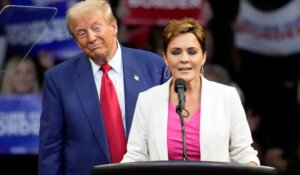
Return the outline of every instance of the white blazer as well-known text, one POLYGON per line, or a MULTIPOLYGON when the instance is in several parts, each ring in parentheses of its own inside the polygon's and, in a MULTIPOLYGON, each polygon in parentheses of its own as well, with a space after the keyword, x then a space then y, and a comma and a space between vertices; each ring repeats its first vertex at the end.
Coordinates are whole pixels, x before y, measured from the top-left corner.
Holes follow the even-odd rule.
MULTIPOLYGON (((202 77, 200 131, 200 147, 201 161, 213 161, 226 162, 247 163, 252 161, 260 164, 259 160, 257 156, 257 151, 250 146, 253 141, 250 130, 243 107, 238 94, 235 88, 210 81, 202 77)), ((171 79, 165 83, 152 88, 139 94, 127 146, 127 152, 121 162, 168 160, 167 133, 169 91, 171 79)))

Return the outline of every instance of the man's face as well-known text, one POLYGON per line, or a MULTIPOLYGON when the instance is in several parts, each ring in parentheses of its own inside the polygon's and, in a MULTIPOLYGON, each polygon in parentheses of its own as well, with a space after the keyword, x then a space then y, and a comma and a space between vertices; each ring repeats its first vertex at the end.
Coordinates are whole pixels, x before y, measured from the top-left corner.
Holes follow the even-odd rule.
POLYGON ((112 57, 115 53, 117 48, 117 37, 116 39, 118 29, 116 22, 110 23, 104 20, 102 16, 101 12, 95 11, 91 11, 93 12, 88 12, 78 16, 75 20, 71 21, 70 26, 74 37, 78 45, 88 56, 90 58, 96 62, 96 63, 101 64, 108 62, 112 57))

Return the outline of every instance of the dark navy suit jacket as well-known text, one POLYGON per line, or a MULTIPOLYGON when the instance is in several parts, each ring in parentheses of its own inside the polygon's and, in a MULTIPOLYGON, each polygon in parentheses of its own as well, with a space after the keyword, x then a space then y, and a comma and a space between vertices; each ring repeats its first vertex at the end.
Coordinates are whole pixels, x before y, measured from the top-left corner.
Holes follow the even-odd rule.
MULTIPOLYGON (((110 163, 109 150, 100 104, 90 62, 86 55, 81 54, 73 58, 68 60, 47 71, 44 76, 43 108, 40 122, 39 175, 90 175, 91 166, 110 163)), ((139 92, 143 91, 153 86, 161 84, 166 81, 164 77, 165 64, 162 57, 150 52, 128 48, 121 46, 123 63, 126 123, 126 134, 129 134, 136 102, 139 92), (139 76, 139 81, 135 80, 134 76, 139 76)))

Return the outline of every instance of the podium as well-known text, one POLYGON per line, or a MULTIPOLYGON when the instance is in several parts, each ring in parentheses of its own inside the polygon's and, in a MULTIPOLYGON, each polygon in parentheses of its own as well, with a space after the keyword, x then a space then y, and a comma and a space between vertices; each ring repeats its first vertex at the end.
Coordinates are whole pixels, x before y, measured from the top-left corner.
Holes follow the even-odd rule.
POLYGON ((115 164, 97 165, 92 167, 91 171, 91 175, 277 175, 277 172, 275 168, 266 166, 252 166, 244 165, 233 163, 217 162, 201 161, 149 161, 145 162, 136 162, 115 164))

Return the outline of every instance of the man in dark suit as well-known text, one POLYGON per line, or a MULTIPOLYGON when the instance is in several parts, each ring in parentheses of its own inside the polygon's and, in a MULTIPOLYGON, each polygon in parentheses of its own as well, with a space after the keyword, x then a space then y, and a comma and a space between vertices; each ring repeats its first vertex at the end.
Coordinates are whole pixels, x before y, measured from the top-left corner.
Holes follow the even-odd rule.
MULTIPOLYGON (((83 51, 83 53, 56 66, 45 73, 44 78, 43 108, 40 122, 39 175, 89 175, 92 166, 102 164, 113 163, 111 156, 110 146, 108 140, 106 124, 103 115, 103 105, 100 100, 101 81, 103 73, 100 69, 104 64, 108 64, 112 69, 107 73, 115 88, 120 108, 123 125, 119 126, 125 131, 126 139, 129 134, 138 93, 153 86, 161 84, 165 81, 164 75, 165 65, 161 57, 150 52, 125 47, 120 44, 117 39, 118 26, 115 18, 112 13, 111 8, 107 2, 103 0, 89 0, 87 1, 81 1, 69 9, 67 15, 68 29, 78 45, 83 51)), ((116 140, 121 139, 116 136, 116 140)))

